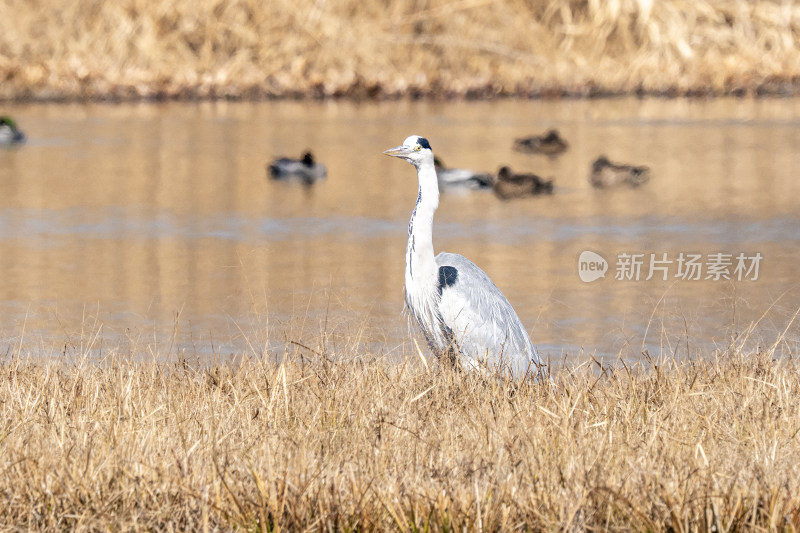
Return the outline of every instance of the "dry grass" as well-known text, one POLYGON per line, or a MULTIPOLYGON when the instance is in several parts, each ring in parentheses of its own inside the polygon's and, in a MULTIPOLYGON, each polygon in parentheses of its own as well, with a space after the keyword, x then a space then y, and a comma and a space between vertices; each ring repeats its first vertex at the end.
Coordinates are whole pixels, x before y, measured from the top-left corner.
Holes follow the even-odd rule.
POLYGON ((554 385, 512 384, 471 375, 428 369, 416 359, 400 365, 362 354, 337 354, 337 363, 320 356, 277 364, 258 359, 192 369, 185 363, 136 362, 112 355, 100 363, 81 358, 35 360, 9 355, 0 366, 0 512, 3 528, 23 530, 388 530, 643 530, 660 531, 799 530, 800 520, 800 367, 794 359, 773 360, 768 353, 723 355, 709 361, 648 363, 640 367, 586 365, 556 372, 554 385))
POLYGON ((773 0, 738 1, 718 0, 588 0, 503 0, 422 0, 395 2, 300 0, 176 0, 168 3, 151 0, 82 0, 0 0, 0 98, 94 98, 352 96, 361 97, 597 94, 638 92, 666 94, 793 93, 800 78, 800 4, 773 0))

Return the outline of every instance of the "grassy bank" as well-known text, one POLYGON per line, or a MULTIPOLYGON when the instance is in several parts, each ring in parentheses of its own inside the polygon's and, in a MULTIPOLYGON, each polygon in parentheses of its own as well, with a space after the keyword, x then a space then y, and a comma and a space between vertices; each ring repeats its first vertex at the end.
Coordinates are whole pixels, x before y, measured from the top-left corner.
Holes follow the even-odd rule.
POLYGON ((481 0, 442 0, 391 2, 292 0, 178 0, 167 3, 150 0, 101 1, 33 0, 26 2, 0 2, 0 98, 91 98, 352 96, 356 97, 541 95, 629 93, 686 94, 795 93, 800 79, 800 5, 774 1, 732 2, 725 0, 622 0, 615 2, 564 0, 506 0, 500 3, 481 0))
POLYGON ((400 366, 360 355, 336 362, 300 360, 281 365, 255 360, 194 370, 182 364, 136 363, 110 359, 99 365, 82 361, 5 359, 0 367, 0 511, 3 528, 45 530, 129 529, 206 530, 238 528, 246 530, 457 530, 564 529, 683 531, 800 529, 800 368, 794 360, 775 361, 765 354, 726 355, 712 361, 650 363, 633 369, 620 363, 601 369, 596 363, 555 373, 555 385, 510 385, 473 376, 428 370, 416 360, 400 366))

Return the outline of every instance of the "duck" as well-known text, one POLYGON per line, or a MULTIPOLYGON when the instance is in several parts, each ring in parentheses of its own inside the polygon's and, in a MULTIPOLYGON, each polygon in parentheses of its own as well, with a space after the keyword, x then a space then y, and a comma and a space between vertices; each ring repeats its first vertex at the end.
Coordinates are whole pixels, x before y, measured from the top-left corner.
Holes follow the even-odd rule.
POLYGON ((557 155, 565 151, 568 147, 568 143, 563 139, 558 131, 554 129, 550 129, 543 135, 520 138, 514 139, 514 149, 521 152, 541 154, 552 156, 557 155))
POLYGON ((325 166, 320 163, 316 162, 311 151, 306 151, 300 160, 284 157, 274 160, 267 168, 268 173, 271 178, 277 180, 296 180, 308 185, 310 185, 327 177, 327 170, 325 166))
POLYGON ((625 164, 620 164, 612 163, 605 155, 601 155, 592 164, 590 173, 588 179, 592 186, 599 188, 607 188, 622 185, 626 185, 632 187, 637 187, 650 179, 650 169, 646 166, 636 166, 625 164))
POLYGON ((440 158, 434 156, 434 166, 437 176, 440 190, 453 189, 482 189, 491 188, 493 181, 492 176, 487 173, 478 173, 466 169, 450 168, 444 165, 440 158))
POLYGON ((2 116, 0 119, 0 145, 9 145, 21 143, 25 141, 25 136, 18 128, 15 121, 11 118, 7 116, 2 116))
POLYGON ((505 200, 543 194, 553 194, 553 180, 546 180, 532 173, 514 173, 509 166, 503 166, 499 170, 493 184, 493 188, 495 195, 501 199, 505 200))

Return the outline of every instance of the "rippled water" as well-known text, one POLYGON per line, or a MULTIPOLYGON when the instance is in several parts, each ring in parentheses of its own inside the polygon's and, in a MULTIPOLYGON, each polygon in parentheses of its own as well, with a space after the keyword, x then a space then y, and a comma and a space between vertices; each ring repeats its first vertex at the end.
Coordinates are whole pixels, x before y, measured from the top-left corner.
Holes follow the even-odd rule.
POLYGON ((491 193, 443 194, 435 225, 435 248, 464 254, 484 269, 512 302, 540 350, 555 360, 584 361, 588 353, 637 359, 641 352, 706 355, 740 337, 758 320, 750 344, 771 343, 789 326, 780 348, 797 351, 798 327, 789 321, 799 307, 800 213, 800 101, 787 99, 645 100, 353 103, 346 102, 192 103, 101 105, 40 104, 5 106, 29 137, 26 146, 0 150, 0 339, 8 350, 19 344, 49 354, 93 344, 145 352, 202 354, 255 351, 291 340, 315 348, 323 336, 340 349, 355 341, 381 352, 400 354, 411 352, 402 294, 406 225, 416 197, 416 178, 412 166, 380 154, 413 133, 425 135, 447 165, 493 171, 503 164, 556 179, 555 195, 501 203, 491 193), (681 253, 762 255, 758 280, 680 280, 672 263, 668 281, 645 280, 650 252, 675 261, 681 253), (328 166, 329 180, 312 188, 267 180, 264 165, 275 155, 298 155, 308 147, 328 166), (651 166, 653 179, 639 189, 593 190, 586 179, 592 160, 602 153, 617 161, 651 166), (566 154, 554 159, 511 151, 513 138, 557 127, 571 144, 566 154), (586 284, 578 278, 578 258, 583 250, 595 251, 610 262, 605 278, 586 284), (646 254, 640 281, 614 280, 619 254, 646 254))

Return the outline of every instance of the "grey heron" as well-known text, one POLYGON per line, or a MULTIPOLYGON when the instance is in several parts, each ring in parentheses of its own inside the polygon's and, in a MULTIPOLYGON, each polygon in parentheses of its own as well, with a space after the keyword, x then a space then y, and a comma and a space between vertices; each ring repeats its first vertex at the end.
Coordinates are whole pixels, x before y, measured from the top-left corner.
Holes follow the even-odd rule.
POLYGON ((533 376, 537 378, 543 374, 543 367, 528 334, 508 300, 486 274, 476 265, 461 255, 443 252, 435 256, 432 238, 433 217, 439 203, 439 192, 433 152, 427 139, 413 134, 406 139, 402 145, 385 151, 384 154, 406 160, 416 167, 418 178, 418 193, 416 203, 409 223, 405 273, 405 301, 411 313, 421 328, 431 349, 440 360, 467 368, 486 368, 503 373, 510 372, 513 377, 533 376))
POLYGON ((493 184, 493 189, 497 197, 504 200, 515 198, 519 198, 542 194, 552 194, 553 190, 553 181, 544 179, 532 173, 514 173, 508 165, 501 167, 493 184))
POLYGON ((468 169, 452 168, 445 166, 440 158, 434 156, 434 163, 440 189, 460 189, 464 190, 471 189, 482 189, 492 187, 493 177, 486 173, 474 172, 468 169))
POLYGON ((519 138, 514 141, 514 149, 521 152, 541 154, 552 156, 558 155, 568 148, 568 144, 561 136, 557 130, 552 129, 540 136, 531 136, 523 138, 519 138))
POLYGON ((268 172, 273 179, 280 180, 297 180, 309 185, 326 177, 327 173, 326 167, 320 163, 316 162, 311 152, 305 152, 300 160, 284 157, 277 159, 268 166, 268 172))
POLYGON ((25 136, 18 128, 14 120, 7 116, 2 116, 0 119, 0 145, 10 145, 20 143, 25 140, 25 136))
POLYGON ((647 181, 650 177, 650 172, 648 167, 644 166, 636 166, 612 163, 606 156, 599 156, 592 164, 591 170, 588 178, 591 185, 597 188, 606 188, 624 184, 633 187, 637 187, 647 181))

